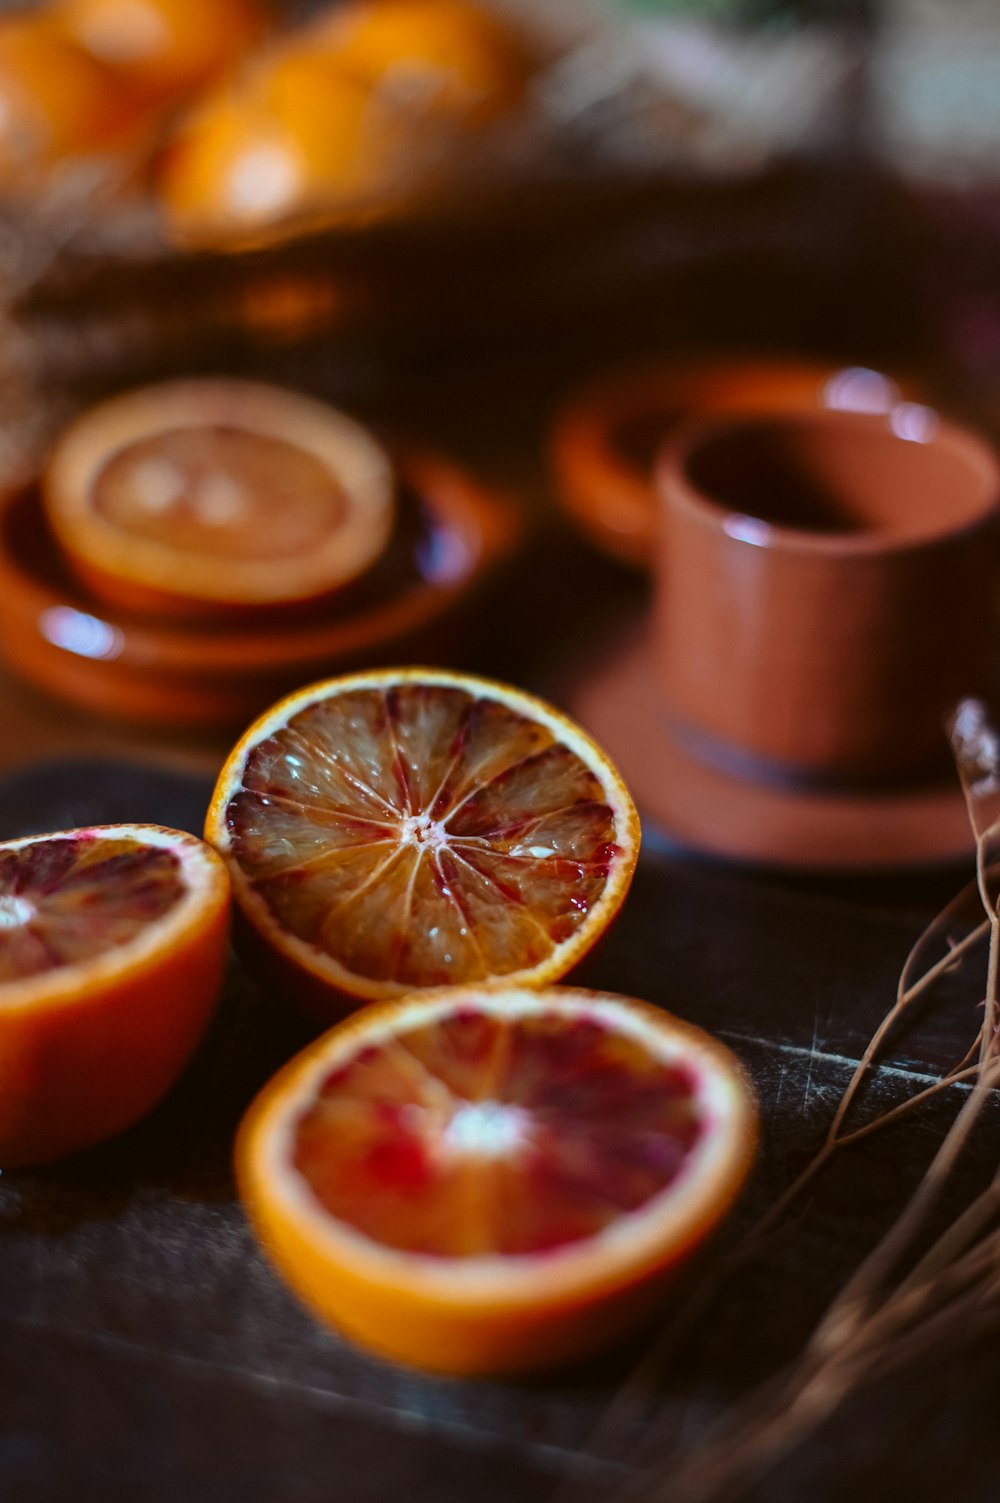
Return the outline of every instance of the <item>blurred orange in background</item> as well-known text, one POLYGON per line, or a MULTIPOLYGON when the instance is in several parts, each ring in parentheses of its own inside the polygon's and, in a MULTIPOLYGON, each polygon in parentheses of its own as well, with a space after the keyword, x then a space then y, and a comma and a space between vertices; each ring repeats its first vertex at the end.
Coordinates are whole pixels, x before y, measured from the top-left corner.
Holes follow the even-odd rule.
POLYGON ((202 245, 227 244, 328 204, 359 210, 376 202, 401 139, 392 119, 371 110, 369 95, 361 83, 337 73, 323 53, 282 51, 227 90, 215 91, 185 118, 164 155, 157 182, 170 230, 179 241, 202 245))
POLYGON ((67 156, 99 151, 134 124, 138 112, 135 94, 44 16, 24 15, 0 19, 0 187, 32 187, 37 176, 67 156))
POLYGON ((149 0, 54 0, 50 13, 55 23, 77 44, 151 101, 180 97, 208 83, 235 62, 264 33, 267 15, 258 0, 149 0))
POLYGON ((166 110, 184 100, 232 66, 265 30, 266 12, 254 0, 108 0, 55 0, 50 4, 0 19, 0 188, 30 195, 44 189, 49 172, 60 165, 84 157, 146 154, 166 110))
POLYGON ((448 179, 463 132, 494 120, 516 105, 530 72, 529 48, 495 16, 459 0, 357 0, 328 10, 285 41, 263 53, 228 86, 212 93, 185 118, 164 157, 159 184, 168 223, 175 237, 187 243, 214 245, 299 222, 303 216, 364 218, 409 206, 448 179))
POLYGON ((515 104, 532 66, 527 43, 495 14, 459 0, 370 0, 331 8, 321 14, 311 28, 315 44, 327 50, 340 68, 393 99, 399 106, 474 119, 492 118, 515 104))

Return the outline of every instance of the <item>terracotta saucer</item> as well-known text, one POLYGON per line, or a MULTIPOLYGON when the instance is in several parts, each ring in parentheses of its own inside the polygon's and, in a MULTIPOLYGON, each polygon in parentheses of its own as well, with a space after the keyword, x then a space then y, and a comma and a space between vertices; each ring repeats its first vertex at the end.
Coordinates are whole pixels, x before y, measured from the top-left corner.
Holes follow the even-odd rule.
POLYGON ((871 369, 791 358, 701 357, 687 360, 649 360, 616 368, 583 385, 561 408, 552 427, 549 448, 557 498, 591 540, 619 560, 650 569, 656 537, 658 501, 651 479, 654 456, 673 423, 696 413, 793 411, 823 409, 887 413, 906 395, 892 378, 871 369))
POLYGON ((447 652, 448 640, 435 642, 435 635, 512 547, 518 530, 515 510, 459 467, 435 457, 410 453, 397 460, 400 477, 399 518, 392 541, 378 563, 316 615, 290 617, 287 622, 200 626, 112 611, 89 598, 63 565, 33 487, 6 498, 0 510, 0 647, 11 666, 31 683, 86 709, 147 725, 196 728, 227 727, 245 722, 281 694, 320 676, 423 650, 447 652))
POLYGON ((600 742, 616 762, 640 809, 672 843, 696 852, 756 865, 836 873, 888 871, 958 862, 972 856, 973 842, 958 779, 946 776, 929 784, 861 791, 819 790, 750 777, 696 756, 679 738, 663 707, 647 639, 636 631, 571 683, 569 693, 561 696, 568 709, 600 742))

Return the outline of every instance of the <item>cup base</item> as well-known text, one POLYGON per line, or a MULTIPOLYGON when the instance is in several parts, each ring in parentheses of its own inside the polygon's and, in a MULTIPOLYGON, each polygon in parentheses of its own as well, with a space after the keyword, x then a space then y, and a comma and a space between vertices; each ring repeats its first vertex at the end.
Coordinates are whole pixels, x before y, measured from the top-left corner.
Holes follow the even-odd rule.
POLYGON ((614 758, 639 808, 674 844, 698 852, 748 864, 830 872, 888 871, 957 863, 973 856, 974 843, 958 778, 950 773, 922 783, 860 789, 804 787, 751 776, 698 757, 672 725, 661 696, 648 638, 635 632, 573 680, 562 697, 568 709, 614 758))

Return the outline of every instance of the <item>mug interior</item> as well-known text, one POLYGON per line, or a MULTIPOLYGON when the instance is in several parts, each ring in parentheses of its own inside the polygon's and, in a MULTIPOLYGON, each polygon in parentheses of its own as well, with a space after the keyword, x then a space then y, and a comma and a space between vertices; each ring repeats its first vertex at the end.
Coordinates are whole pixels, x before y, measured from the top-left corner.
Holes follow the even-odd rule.
POLYGON ((844 413, 766 417, 713 426, 695 437, 680 459, 687 489, 726 512, 751 516, 777 528, 815 535, 884 537, 888 540, 920 540, 974 525, 992 512, 1000 494, 1000 470, 990 448, 975 435, 939 419, 927 409, 918 409, 911 430, 920 437, 900 436, 885 419, 844 413))

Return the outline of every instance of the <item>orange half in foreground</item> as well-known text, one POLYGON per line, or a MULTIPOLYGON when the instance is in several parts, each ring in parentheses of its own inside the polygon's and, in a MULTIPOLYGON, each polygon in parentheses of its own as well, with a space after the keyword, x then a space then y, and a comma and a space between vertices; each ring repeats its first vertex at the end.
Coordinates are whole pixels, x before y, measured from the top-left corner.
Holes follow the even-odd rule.
POLYGON ((363 572, 379 555, 390 537, 395 511, 394 480, 388 456, 365 428, 327 405, 290 390, 231 379, 175 381, 131 391, 99 404, 78 418, 56 444, 43 478, 43 497, 49 524, 75 574, 100 598, 126 607, 192 616, 298 605, 319 600, 363 572))
POLYGON ((100 1141, 125 1128, 150 1110, 176 1079, 203 1034, 220 990, 228 948, 229 881, 223 862, 197 837, 151 825, 110 825, 0 842, 0 1169, 48 1161, 100 1141))
POLYGON ((321 1038, 275 1077, 253 1104, 237 1139, 239 1185, 252 1224, 279 1271, 320 1318, 382 1354, 429 1369, 464 1374, 522 1371, 566 1361, 606 1345, 650 1313, 681 1264, 730 1207, 750 1167, 756 1136, 754 1099, 736 1060, 709 1036, 644 1002, 584 991, 471 988, 407 998, 357 1014, 321 1038))
POLYGON ((522 690, 445 670, 403 669, 345 676, 306 688, 282 701, 248 729, 223 768, 212 800, 205 836, 229 862, 236 898, 274 985, 328 1019, 344 1010, 343 996, 374 1001, 422 988, 497 979, 539 986, 560 978, 582 957, 616 915, 631 880, 639 849, 639 821, 627 790, 605 753, 566 717, 522 690))

